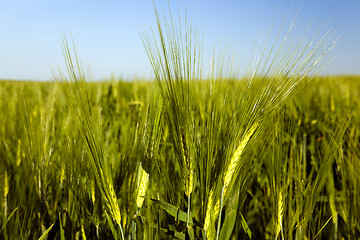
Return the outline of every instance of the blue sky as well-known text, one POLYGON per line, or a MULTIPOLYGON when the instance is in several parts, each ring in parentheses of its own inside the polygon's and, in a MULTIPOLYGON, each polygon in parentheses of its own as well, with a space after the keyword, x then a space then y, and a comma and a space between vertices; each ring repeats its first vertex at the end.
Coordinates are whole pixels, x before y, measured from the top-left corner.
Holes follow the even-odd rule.
MULTIPOLYGON (((13 0, 15 1, 0 1, 0 79, 11 79, 48 80, 52 79, 51 69, 64 68, 61 41, 61 37, 64 32, 69 38, 71 32, 83 64, 91 67, 95 79, 105 79, 112 76, 130 79, 134 77, 152 77, 151 68, 141 41, 140 32, 154 23, 154 14, 152 0, 131 1, 127 0, 120 1, 64 0, 13 0)), ((268 32, 272 22, 276 23, 274 29, 278 29, 285 16, 290 13, 289 23, 300 8, 295 22, 296 26, 306 26, 311 20, 311 29, 316 29, 321 25, 327 24, 329 30, 334 31, 336 36, 342 36, 331 56, 333 60, 321 74, 360 74, 360 0, 302 0, 283 1, 257 0, 224 0, 220 1, 206 0, 169 0, 172 10, 180 9, 180 13, 185 13, 185 8, 192 23, 204 33, 205 51, 212 52, 214 44, 221 47, 221 43, 225 43, 231 47, 242 62, 246 62, 261 35, 268 32)), ((157 7, 166 9, 167 1, 154 0, 157 7)))

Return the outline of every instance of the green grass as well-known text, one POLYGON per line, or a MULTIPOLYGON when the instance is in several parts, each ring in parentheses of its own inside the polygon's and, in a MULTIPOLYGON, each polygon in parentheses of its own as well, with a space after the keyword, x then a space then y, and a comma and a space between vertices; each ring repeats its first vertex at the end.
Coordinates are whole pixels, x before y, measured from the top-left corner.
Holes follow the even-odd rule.
POLYGON ((321 77, 310 77, 309 73, 318 71, 320 61, 333 46, 332 37, 318 31, 307 41, 288 32, 286 40, 269 42, 260 55, 260 60, 253 69, 251 61, 244 77, 240 77, 233 56, 221 52, 213 57, 213 64, 207 70, 202 55, 202 42, 197 31, 184 19, 175 20, 172 16, 162 18, 156 11, 157 25, 141 35, 155 74, 155 82, 125 82, 121 81, 91 82, 92 76, 83 69, 76 53, 64 38, 64 52, 68 73, 55 74, 57 81, 44 83, 0 81, 0 239, 265 239, 356 239, 360 234, 359 156, 360 122, 358 92, 360 88, 360 77, 353 76, 321 77))

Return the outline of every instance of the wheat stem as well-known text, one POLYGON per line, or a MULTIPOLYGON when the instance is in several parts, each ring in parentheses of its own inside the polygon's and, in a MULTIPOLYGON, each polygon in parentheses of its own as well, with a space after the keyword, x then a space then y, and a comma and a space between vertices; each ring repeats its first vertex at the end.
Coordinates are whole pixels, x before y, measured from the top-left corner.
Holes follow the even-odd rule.
POLYGON ((217 233, 216 240, 220 239, 219 238, 221 224, 222 210, 221 210, 223 206, 223 200, 225 185, 222 189, 221 195, 220 210, 218 220, 217 233))

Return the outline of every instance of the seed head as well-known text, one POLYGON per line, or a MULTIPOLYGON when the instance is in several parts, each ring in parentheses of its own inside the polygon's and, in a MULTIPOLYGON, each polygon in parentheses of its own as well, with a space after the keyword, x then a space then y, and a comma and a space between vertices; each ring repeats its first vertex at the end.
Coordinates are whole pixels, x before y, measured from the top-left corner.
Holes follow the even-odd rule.
POLYGON ((149 175, 142 167, 140 163, 139 173, 138 194, 137 193, 136 203, 138 208, 141 208, 143 204, 144 199, 143 195, 144 197, 148 188, 149 179, 149 175))

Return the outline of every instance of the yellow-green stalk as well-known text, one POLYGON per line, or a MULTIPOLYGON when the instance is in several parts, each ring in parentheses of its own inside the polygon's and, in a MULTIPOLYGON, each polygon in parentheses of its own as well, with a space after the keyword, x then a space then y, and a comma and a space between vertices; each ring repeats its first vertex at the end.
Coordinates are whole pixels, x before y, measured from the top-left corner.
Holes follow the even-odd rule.
POLYGON ((9 191, 9 183, 7 171, 5 169, 4 180, 4 191, 3 195, 4 207, 3 212, 4 210, 4 219, 6 219, 7 215, 7 208, 8 210, 7 201, 7 195, 9 191))
POLYGON ((187 169, 185 169, 186 174, 185 179, 185 193, 187 197, 191 197, 190 196, 193 190, 193 168, 194 168, 191 160, 187 164, 187 161, 185 161, 187 169))
POLYGON ((258 126, 258 124, 256 123, 254 123, 248 132, 240 143, 235 151, 225 174, 224 179, 224 195, 226 195, 229 185, 234 175, 234 173, 236 169, 237 168, 242 154, 247 144, 251 137, 254 133, 258 126))
POLYGON ((95 183, 96 182, 92 181, 90 183, 91 199, 93 204, 94 204, 96 199, 95 196, 96 198, 95 191, 95 183))
POLYGON ((4 196, 2 197, 6 198, 9 191, 8 176, 7 172, 5 169, 4 182, 4 196))
MULTIPOLYGON (((230 163, 224 176, 223 196, 226 196, 230 183, 234 175, 236 169, 239 165, 240 159, 243 152, 252 135, 253 135, 255 131, 258 127, 258 123, 254 123, 242 140, 236 149, 231 159, 230 163)), ((205 217, 204 228, 206 232, 207 239, 215 239, 215 232, 213 226, 218 215, 221 210, 220 207, 221 199, 217 199, 216 203, 217 204, 213 205, 213 189, 210 191, 209 198, 205 217)))
POLYGON ((281 190, 279 193, 277 208, 277 216, 275 229, 276 233, 276 239, 283 230, 282 222, 283 216, 283 198, 281 190))
POLYGON ((137 207, 140 208, 142 207, 144 201, 144 197, 148 188, 149 180, 149 175, 142 167, 141 162, 140 164, 139 171, 138 190, 136 201, 137 207))
POLYGON ((21 139, 18 139, 17 155, 16 158, 16 166, 19 166, 21 163, 21 139))
POLYGON ((206 232, 209 228, 210 224, 210 220, 212 211, 213 203, 213 189, 211 189, 210 192, 208 199, 208 203, 207 206, 205 220, 204 225, 204 229, 206 232))
POLYGON ((182 147, 184 163, 185 167, 184 171, 185 187, 185 193, 188 198, 187 217, 187 221, 186 221, 188 228, 189 226, 190 209, 191 203, 191 195, 193 188, 193 173, 194 167, 192 161, 193 160, 189 157, 189 153, 187 148, 186 147, 186 141, 184 137, 182 137, 182 147))

